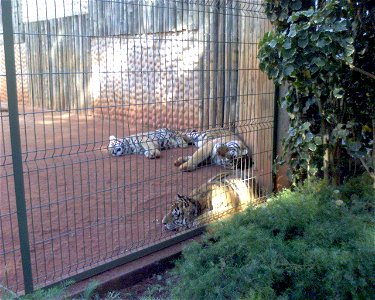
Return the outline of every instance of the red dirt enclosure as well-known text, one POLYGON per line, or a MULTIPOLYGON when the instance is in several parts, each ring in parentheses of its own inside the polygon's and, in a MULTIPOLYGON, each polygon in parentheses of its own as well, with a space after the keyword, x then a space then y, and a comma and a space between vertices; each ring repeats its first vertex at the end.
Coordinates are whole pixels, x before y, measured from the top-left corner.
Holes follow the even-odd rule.
MULTIPOLYGON (((163 151, 160 159, 150 160, 141 155, 113 157, 108 154, 106 149, 109 135, 125 136, 143 130, 136 126, 125 128, 122 122, 85 115, 70 113, 46 112, 20 113, 21 136, 27 219, 34 284, 41 286, 57 281, 92 267, 125 255, 135 250, 162 240, 174 234, 164 230, 160 220, 177 193, 186 194, 218 172, 220 168, 212 166, 204 167, 189 173, 182 173, 172 164, 178 156, 190 154, 194 151, 193 147, 163 151)), ((8 112, 1 112, 1 131, 4 138, 1 142, 0 153, 1 168, 0 181, 1 198, 0 205, 0 265, 6 266, 0 270, 0 282, 13 290, 19 291, 23 289, 23 282, 13 175, 8 112)))

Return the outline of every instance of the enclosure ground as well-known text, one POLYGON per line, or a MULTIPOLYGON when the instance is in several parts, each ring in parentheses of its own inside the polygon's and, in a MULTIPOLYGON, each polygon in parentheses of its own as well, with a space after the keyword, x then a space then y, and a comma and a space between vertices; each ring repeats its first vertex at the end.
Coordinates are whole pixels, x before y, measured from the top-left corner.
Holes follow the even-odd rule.
POLYGON ((153 298, 158 297, 162 299, 166 299, 169 293, 169 282, 175 280, 169 272, 174 266, 175 260, 180 258, 182 249, 194 240, 199 240, 201 236, 197 236, 153 253, 139 259, 120 266, 103 273, 96 276, 77 283, 68 288, 68 295, 73 298, 76 298, 84 292, 90 281, 95 280, 99 285, 96 291, 102 298, 109 292, 121 293, 121 299, 137 299, 152 296, 153 298))
POLYGON ((170 271, 172 266, 166 269, 162 266, 162 270, 158 272, 153 274, 136 284, 128 288, 119 291, 121 299, 149 299, 147 298, 156 299, 169 299, 171 292, 171 287, 176 280, 179 279, 175 276, 171 275, 170 271))
MULTIPOLYGON (((100 118, 89 113, 79 114, 64 112, 34 111, 30 108, 20 107, 20 124, 27 217, 33 276, 37 286, 51 283, 120 257, 164 239, 174 234, 164 230, 160 221, 177 193, 186 194, 222 169, 210 165, 189 173, 182 173, 172 164, 179 156, 191 154, 195 147, 163 151, 160 159, 150 160, 140 155, 112 157, 106 151, 109 135, 124 136, 144 130, 152 130, 152 127, 140 128, 135 125, 129 126, 112 118, 108 119, 100 118)), ((0 282, 15 290, 23 290, 14 187, 8 112, 1 112, 1 128, 3 139, 0 146, 0 160, 1 164, 0 187, 1 194, 0 207, 0 264, 7 267, 0 272, 0 282)))

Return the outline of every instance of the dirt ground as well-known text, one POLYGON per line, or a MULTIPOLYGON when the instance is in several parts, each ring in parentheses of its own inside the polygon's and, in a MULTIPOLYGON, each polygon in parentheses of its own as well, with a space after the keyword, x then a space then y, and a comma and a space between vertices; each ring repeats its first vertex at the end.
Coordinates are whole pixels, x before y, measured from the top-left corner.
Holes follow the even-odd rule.
MULTIPOLYGON (((171 269, 167 269, 153 274, 136 284, 128 288, 122 290, 116 291, 121 299, 133 300, 152 299, 171 299, 171 288, 178 279, 176 276, 171 273, 171 269)), ((105 299, 105 297, 102 298, 105 299)))
MULTIPOLYGON (((111 157, 106 150, 109 135, 124 136, 137 132, 152 130, 152 126, 141 127, 121 121, 117 121, 115 117, 104 119, 87 113, 81 114, 58 112, 37 112, 20 108, 20 132, 23 160, 23 175, 27 212, 27 219, 33 278, 35 286, 41 286, 67 277, 120 257, 164 239, 174 234, 164 230, 160 220, 177 193, 185 194, 221 170, 217 167, 204 167, 189 173, 183 173, 173 166, 173 161, 182 155, 188 155, 194 151, 193 147, 163 151, 160 159, 150 160, 140 155, 133 155, 118 157, 111 157)), ((1 135, 0 146, 0 283, 16 291, 23 290, 22 271, 18 232, 8 113, 0 112, 1 135)))

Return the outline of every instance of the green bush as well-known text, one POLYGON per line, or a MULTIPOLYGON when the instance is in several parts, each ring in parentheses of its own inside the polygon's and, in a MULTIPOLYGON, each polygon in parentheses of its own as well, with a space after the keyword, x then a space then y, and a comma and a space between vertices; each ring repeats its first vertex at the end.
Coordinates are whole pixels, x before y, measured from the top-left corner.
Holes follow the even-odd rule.
POLYGON ((317 299, 374 299, 375 254, 374 249, 374 214, 375 195, 368 178, 360 177, 335 190, 320 183, 306 184, 294 192, 286 191, 271 199, 266 207, 252 208, 228 221, 224 221, 213 226, 211 233, 205 235, 202 242, 193 244, 183 252, 183 257, 177 264, 175 271, 181 279, 172 292, 172 298, 183 299, 317 299))

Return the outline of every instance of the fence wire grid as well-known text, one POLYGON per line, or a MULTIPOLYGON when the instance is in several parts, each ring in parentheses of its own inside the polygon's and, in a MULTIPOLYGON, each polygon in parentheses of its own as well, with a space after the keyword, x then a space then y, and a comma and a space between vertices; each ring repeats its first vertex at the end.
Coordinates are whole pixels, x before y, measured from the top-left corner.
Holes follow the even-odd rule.
POLYGON ((275 87, 259 69, 257 58, 258 41, 271 27, 264 14, 261 1, 252 1, 82 0, 1 0, 2 13, 0 43, 0 167, 0 285, 18 293, 28 292, 70 278, 84 278, 166 246, 187 237, 192 230, 168 231, 162 223, 162 219, 176 199, 177 194, 186 195, 226 169, 216 164, 201 165, 191 172, 183 172, 173 164, 178 158, 193 154, 198 149, 194 146, 161 150, 159 158, 150 159, 141 154, 113 156, 108 152, 109 136, 122 138, 166 128, 185 133, 205 133, 208 128, 228 128, 233 140, 243 139, 253 163, 236 165, 237 169, 244 168, 247 180, 256 181, 257 197, 263 200, 272 190, 272 175, 275 87))

